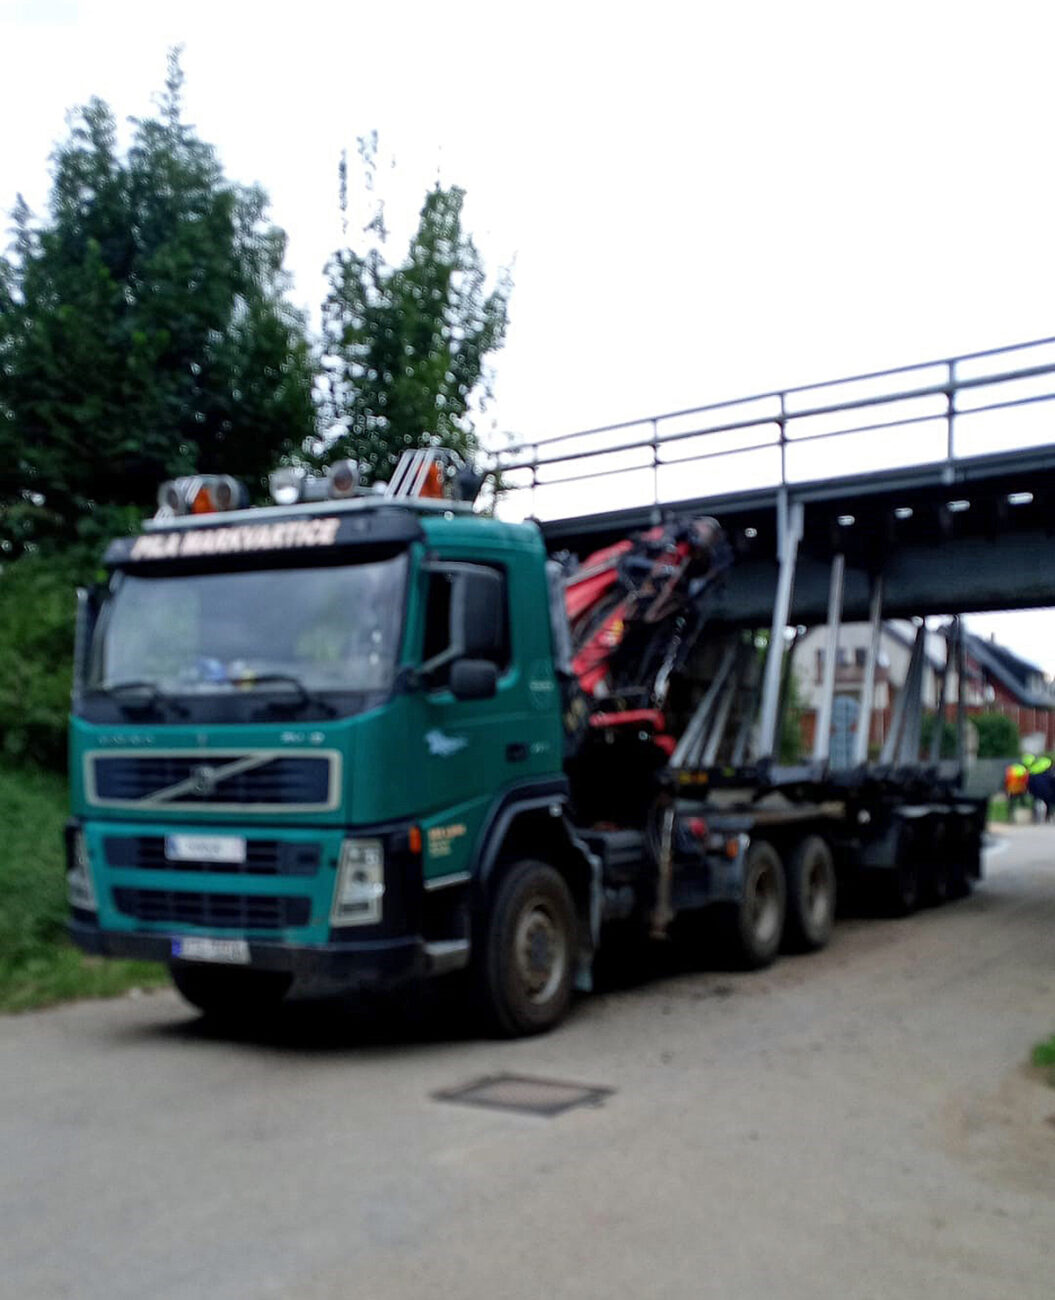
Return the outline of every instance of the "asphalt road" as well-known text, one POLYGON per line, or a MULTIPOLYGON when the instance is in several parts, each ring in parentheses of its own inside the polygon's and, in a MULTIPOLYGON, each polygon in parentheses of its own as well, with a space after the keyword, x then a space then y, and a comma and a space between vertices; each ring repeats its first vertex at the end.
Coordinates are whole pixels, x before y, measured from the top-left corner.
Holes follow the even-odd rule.
POLYGON ((1055 827, 1012 829, 990 855, 988 879, 971 899, 903 921, 843 920, 828 951, 749 976, 712 971, 659 975, 580 1001, 566 1027, 545 1038, 506 1044, 450 1035, 452 1026, 300 1007, 265 1035, 238 1041, 215 1037, 169 992, 0 1019, 0 1296, 92 1299, 158 1297, 501 1297, 719 1297, 723 1300, 883 1297, 1050 1299, 1055 1292, 1055 1091, 1025 1064, 1032 1043, 1055 1030, 1055 827), (435 1101, 433 1092, 505 1072, 613 1088, 602 1103, 547 1118, 435 1101))

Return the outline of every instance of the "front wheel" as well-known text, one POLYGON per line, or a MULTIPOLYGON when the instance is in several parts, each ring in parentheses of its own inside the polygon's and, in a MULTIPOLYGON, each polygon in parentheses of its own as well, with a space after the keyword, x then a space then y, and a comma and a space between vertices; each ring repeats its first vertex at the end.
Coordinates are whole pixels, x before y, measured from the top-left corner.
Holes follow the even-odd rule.
POLYGON ((510 1037, 544 1032, 556 1025, 566 1014, 571 998, 576 929, 575 907, 566 881, 555 869, 538 861, 523 861, 514 865, 501 880, 487 921, 476 987, 490 1023, 502 1034, 510 1037))
POLYGON ((292 982, 292 975, 282 972, 236 968, 203 964, 172 963, 169 969, 173 983, 183 998, 207 1017, 226 1020, 252 1019, 276 1008, 288 992, 292 982))

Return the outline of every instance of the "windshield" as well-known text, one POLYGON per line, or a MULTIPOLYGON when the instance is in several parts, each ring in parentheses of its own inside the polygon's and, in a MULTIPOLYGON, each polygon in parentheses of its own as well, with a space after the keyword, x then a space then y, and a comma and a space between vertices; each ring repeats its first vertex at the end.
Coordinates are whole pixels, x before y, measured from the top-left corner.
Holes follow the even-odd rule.
POLYGON ((257 689, 279 690, 293 685, 309 692, 378 693, 391 689, 398 653, 406 555, 377 562, 312 568, 287 568, 142 577, 126 573, 117 576, 93 636, 88 690, 103 691, 129 684, 151 687, 166 695, 218 694, 257 689))

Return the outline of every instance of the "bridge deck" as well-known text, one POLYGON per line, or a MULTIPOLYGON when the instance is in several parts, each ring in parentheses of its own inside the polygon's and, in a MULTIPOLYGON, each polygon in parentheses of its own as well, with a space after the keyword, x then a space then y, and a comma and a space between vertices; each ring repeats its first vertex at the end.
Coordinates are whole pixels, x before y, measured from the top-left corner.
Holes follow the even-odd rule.
POLYGON ((1055 339, 776 393, 572 435, 504 452, 495 459, 510 489, 500 509, 506 516, 537 516, 550 547, 583 553, 673 514, 712 514, 726 527, 738 555, 735 581, 729 583, 719 613, 733 623, 766 624, 773 610, 782 522, 800 504, 803 519, 790 620, 806 624, 825 620, 831 558, 846 555, 845 620, 866 619, 872 578, 882 574, 887 616, 1055 606, 1055 339), (596 501, 597 510, 572 514, 561 504, 596 501))

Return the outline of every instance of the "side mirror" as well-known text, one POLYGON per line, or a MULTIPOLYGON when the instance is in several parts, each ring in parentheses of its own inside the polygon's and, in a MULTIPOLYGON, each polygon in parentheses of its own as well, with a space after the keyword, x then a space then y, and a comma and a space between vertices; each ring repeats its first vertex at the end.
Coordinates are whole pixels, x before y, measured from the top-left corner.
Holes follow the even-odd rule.
POLYGON ((460 659, 452 664, 450 673, 449 686, 454 697, 459 700, 479 700, 493 698, 497 690, 498 670, 496 664, 490 661, 481 659, 460 659))

